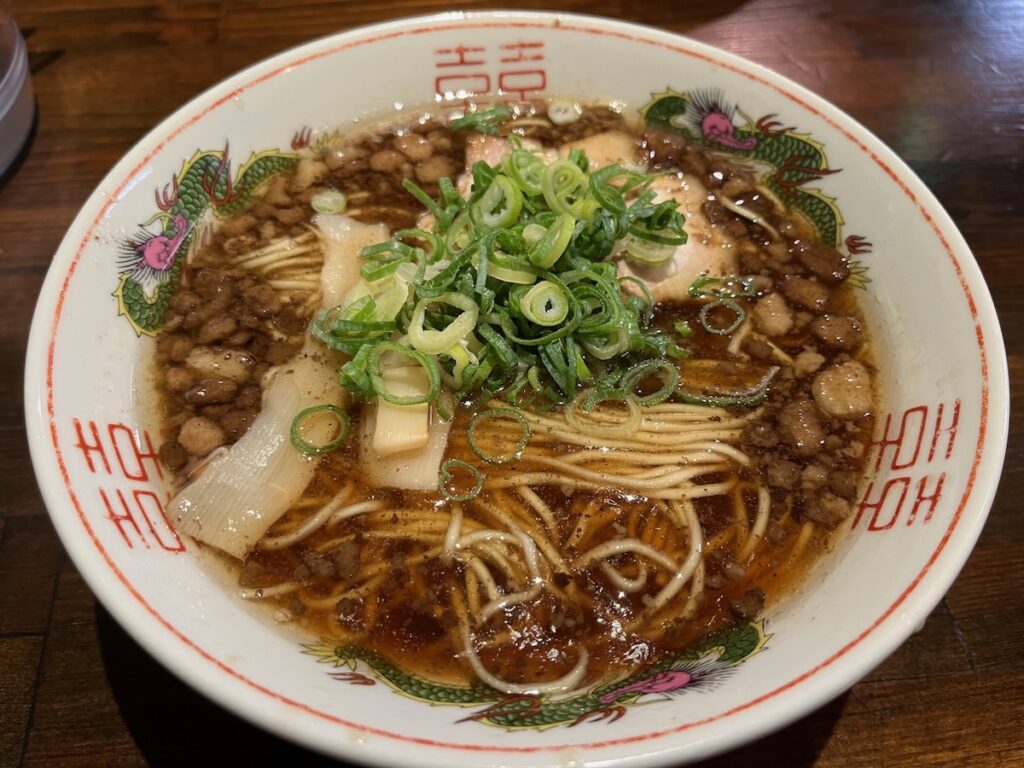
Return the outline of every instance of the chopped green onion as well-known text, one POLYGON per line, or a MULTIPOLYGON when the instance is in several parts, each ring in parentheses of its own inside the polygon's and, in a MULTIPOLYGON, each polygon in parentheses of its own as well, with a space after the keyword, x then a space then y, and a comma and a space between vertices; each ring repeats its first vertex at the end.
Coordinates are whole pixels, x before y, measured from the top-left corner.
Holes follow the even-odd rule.
POLYGON ((440 375, 435 361, 422 352, 404 347, 394 342, 380 342, 371 348, 365 367, 373 392, 384 400, 395 405, 413 405, 430 402, 436 399, 440 392, 440 375), (388 352, 410 358, 425 369, 428 379, 428 392, 421 396, 397 396, 388 390, 381 372, 381 356, 388 352))
POLYGON ((374 282, 394 273, 402 264, 418 261, 423 255, 423 251, 395 239, 364 248, 359 255, 365 262, 360 270, 361 276, 369 282, 374 282))
POLYGON ((703 306, 699 314, 699 319, 702 326, 707 332, 716 335, 729 335, 738 329, 745 319, 746 314, 743 308, 736 302, 728 299, 724 299, 708 303, 703 306), (718 326, 713 323, 711 317, 711 312, 720 308, 726 308, 735 314, 734 320, 726 326, 718 326))
POLYGON ((645 316, 648 322, 649 322, 653 314, 653 310, 655 303, 652 293, 645 283, 632 275, 629 275, 619 278, 619 284, 631 283, 637 286, 642 293, 646 308, 645 312, 645 316))
POLYGON ((488 258, 488 276, 500 281, 514 284, 525 285, 533 284, 537 279, 537 273, 530 271, 530 265, 513 266, 510 261, 503 261, 493 258, 488 258))
POLYGON ((311 207, 317 212, 323 214, 339 214, 344 212, 347 206, 347 197, 344 193, 332 188, 317 192, 310 201, 311 207))
POLYGON ((477 332, 490 345, 503 368, 512 369, 516 367, 518 363, 518 358, 515 350, 502 335, 497 332, 488 324, 484 323, 478 327, 477 332))
POLYGON ((443 422, 450 422, 454 417, 454 399, 451 393, 447 391, 442 391, 434 404, 437 414, 443 422))
POLYGON ((496 134, 499 126, 511 117, 511 110, 503 105, 486 110, 471 112, 451 122, 448 127, 455 131, 474 131, 487 134, 496 134))
POLYGON ((439 491, 444 498, 453 502, 467 502, 473 500, 481 493, 484 482, 484 476, 479 470, 466 462, 455 459, 449 459, 440 464, 439 483, 439 491), (460 470, 466 472, 473 478, 474 484, 468 492, 464 494, 453 493, 448 486, 453 482, 452 470, 460 470))
POLYGON ((467 368, 477 362, 476 357, 469 352, 464 339, 444 353, 453 361, 453 366, 450 374, 442 370, 441 375, 447 382, 457 390, 461 390, 464 385, 464 375, 467 368))
POLYGON ((570 306, 568 297, 563 288, 548 280, 544 280, 531 287, 525 294, 520 302, 520 308, 524 316, 533 323, 547 327, 558 325, 565 319, 569 312, 570 306))
POLYGON ((341 305, 323 310, 315 316, 311 324, 311 332, 328 347, 349 354, 354 354, 365 345, 386 338, 397 327, 393 321, 377 320, 377 305, 372 295, 364 295, 347 306, 341 305))
POLYGON ((545 165, 540 158, 528 150, 520 148, 516 148, 502 160, 502 169, 527 195, 532 196, 540 195, 542 191, 541 181, 545 165))
POLYGON ((431 355, 439 354, 449 349, 467 337, 476 328, 479 311, 478 305, 470 297, 457 293, 445 293, 433 298, 424 298, 417 302, 409 322, 408 333, 410 342, 419 352, 431 355), (463 311, 442 330, 425 327, 427 308, 438 304, 447 304, 463 311))
POLYGON ((563 214, 558 216, 531 247, 528 253, 528 258, 531 263, 543 268, 550 268, 556 263, 567 247, 574 232, 575 221, 571 216, 563 214))
POLYGON ((485 226, 491 228, 504 228, 509 226, 517 220, 522 207, 522 193, 507 176, 497 175, 475 206, 474 210, 480 222, 485 226))
POLYGON ((626 253, 632 260, 651 266, 656 266, 664 264, 671 260, 675 254, 676 246, 653 242, 636 237, 631 232, 624 241, 626 253))
POLYGON ((669 343, 666 348, 666 354, 671 358, 677 360, 682 360, 689 359, 693 354, 691 350, 673 343, 669 343))
POLYGON ((621 388, 627 393, 635 397, 640 404, 646 406, 656 405, 665 401, 674 394, 677 388, 680 376, 678 367, 667 360, 656 360, 636 364, 625 372, 621 380, 621 388), (636 386, 649 377, 658 373, 663 374, 664 381, 658 389, 652 393, 645 395, 638 395, 635 390, 636 386))
POLYGON ((721 299, 749 298, 757 295, 757 275, 751 275, 741 276, 732 275, 721 277, 708 276, 697 278, 690 286, 687 293, 694 298, 714 297, 721 299))
POLYGON ((720 395, 708 395, 684 391, 680 391, 675 394, 680 401, 689 404, 707 407, 732 408, 741 408, 754 407, 763 403, 767 393, 763 392, 754 395, 744 396, 720 395))
MULTIPOLYGON (((361 280, 341 305, 316 315, 312 333, 327 346, 351 356, 337 372, 341 384, 363 398, 381 397, 398 405, 437 400, 442 380, 455 396, 491 397, 505 391, 514 403, 528 397, 532 407, 550 408, 573 400, 579 390, 599 378, 619 381, 628 365, 687 356, 672 332, 653 327, 653 298, 643 282, 633 277, 619 278, 611 256, 631 243, 651 260, 650 253, 669 252, 686 239, 675 201, 655 203, 649 186, 654 177, 613 165, 591 173, 587 155, 577 148, 566 158, 547 163, 512 136, 513 151, 494 167, 479 161, 472 168, 473 186, 471 195, 463 198, 449 178, 439 180, 436 200, 410 180, 404 188, 435 217, 430 229, 403 229, 384 242, 362 250, 361 280), (428 371, 429 393, 406 399, 389 390, 380 363, 401 354, 428 371)), ((491 129, 512 114, 504 107, 469 114, 454 123, 457 130, 491 129)))
POLYGON ((582 115, 582 108, 579 103, 562 99, 556 99, 551 101, 548 107, 547 114, 550 121, 555 125, 561 126, 573 123, 579 120, 582 115))
POLYGON ((600 360, 608 360, 628 350, 629 348, 629 337, 626 329, 620 329, 599 344, 587 339, 583 342, 586 349, 595 357, 600 360))
POLYGON ((589 183, 586 172, 570 161, 562 159, 553 162, 545 167, 542 177, 541 186, 544 198, 553 211, 576 218, 581 214, 589 183))
POLYGON ((405 179, 402 186, 429 210, 433 214, 440 220, 444 213, 441 207, 421 188, 410 179, 405 179))
POLYGON ((468 430, 468 441, 471 448, 477 456, 488 463, 497 464, 502 464, 510 462, 519 457, 532 436, 532 428, 530 424, 520 411, 508 408, 492 408, 474 416, 470 423, 468 430), (495 455, 487 453, 479 445, 476 438, 476 430, 480 422, 488 418, 508 418, 518 422, 522 430, 521 434, 512 450, 502 454, 495 455))
POLYGON ((418 228, 400 230, 394 233, 393 238, 397 241, 403 241, 407 239, 412 239, 419 240, 425 243, 429 243, 431 247, 429 254, 425 256, 427 264, 433 264, 441 260, 445 254, 445 246, 440 237, 434 233, 418 228))
POLYGON ((305 408, 295 416, 290 429, 290 440, 294 447, 305 455, 312 456, 321 455, 336 450, 347 440, 350 430, 350 421, 347 413, 339 407, 332 404, 322 404, 305 408), (303 423, 310 417, 321 413, 329 413, 337 419, 340 426, 337 436, 331 442, 321 445, 313 444, 303 438, 301 433, 303 423))

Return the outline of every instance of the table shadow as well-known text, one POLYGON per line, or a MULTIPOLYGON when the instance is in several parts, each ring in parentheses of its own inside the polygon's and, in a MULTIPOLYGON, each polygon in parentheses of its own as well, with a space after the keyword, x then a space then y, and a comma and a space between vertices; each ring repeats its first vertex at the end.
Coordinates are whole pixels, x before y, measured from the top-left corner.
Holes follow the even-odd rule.
POLYGON ((300 765, 304 768, 338 768, 347 764, 311 752, 261 730, 224 710, 195 691, 161 666, 121 628, 105 609, 97 605, 95 618, 101 656, 112 692, 124 723, 150 768, 179 768, 186 765, 210 765, 215 757, 239 765, 300 765))
MULTIPOLYGON (((251 759, 258 765, 301 765, 305 768, 324 768, 348 765, 309 751, 265 732, 234 716, 197 693, 161 666, 128 635, 100 605, 96 606, 96 625, 101 655, 113 695, 125 724, 148 765, 154 768, 168 768, 191 764, 206 765, 211 758, 209 734, 216 734, 216 754, 231 755, 233 763, 244 764, 251 759)), ((845 704, 845 695, 789 727, 732 752, 695 764, 695 768, 737 768, 757 764, 804 768, 811 765, 828 742, 845 704)))
MULTIPOLYGON (((829 741, 846 704, 848 693, 844 694, 787 727, 740 748, 710 759, 693 764, 691 768, 747 768, 752 765, 781 766, 788 768, 808 768, 816 764, 821 753, 829 741)), ((768 702, 762 706, 771 707, 772 703, 768 702)))

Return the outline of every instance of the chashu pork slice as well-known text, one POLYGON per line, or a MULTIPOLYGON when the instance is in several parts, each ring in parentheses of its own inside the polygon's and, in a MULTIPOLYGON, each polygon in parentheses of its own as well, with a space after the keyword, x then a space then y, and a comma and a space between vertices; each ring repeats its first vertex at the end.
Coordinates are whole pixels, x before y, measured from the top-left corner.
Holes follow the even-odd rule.
POLYGON ((624 258, 619 261, 619 275, 637 277, 648 287, 656 301, 674 300, 683 301, 688 299, 688 289, 695 280, 704 276, 723 276, 737 273, 737 258, 734 240, 719 227, 713 226, 704 214, 703 205, 708 199, 707 189, 695 176, 682 173, 658 177, 651 186, 657 192, 656 202, 672 199, 679 201, 679 210, 685 217, 684 228, 688 236, 687 242, 676 249, 670 261, 658 266, 643 265, 624 258))
MULTIPOLYGON (((619 262, 619 275, 637 277, 647 285, 656 301, 688 299, 687 291, 693 281, 702 276, 722 276, 736 273, 735 242, 719 227, 712 226, 704 213, 703 205, 708 199, 708 190, 694 175, 678 173, 658 177, 652 184, 658 202, 673 199, 679 202, 679 211, 685 215, 685 229, 688 235, 688 243, 677 248, 670 262, 653 268, 624 258, 619 262)), ((592 171, 617 162, 630 170, 646 171, 637 138, 621 130, 611 130, 566 144, 559 150, 563 157, 574 147, 586 151, 592 171)))

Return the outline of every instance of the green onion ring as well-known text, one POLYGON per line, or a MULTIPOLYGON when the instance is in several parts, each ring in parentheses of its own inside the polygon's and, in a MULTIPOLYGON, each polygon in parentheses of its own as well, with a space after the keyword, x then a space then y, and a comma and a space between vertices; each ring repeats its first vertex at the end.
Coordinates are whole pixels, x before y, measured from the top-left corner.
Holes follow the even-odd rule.
POLYGON ((648 308, 647 312, 648 316, 652 313, 655 302, 652 294, 649 288, 643 281, 636 277, 631 275, 627 275, 619 278, 620 289, 626 283, 630 283, 636 285, 640 290, 643 296, 644 301, 648 308))
POLYGON ((520 411, 509 408, 491 408, 474 416, 469 425, 467 436, 471 448, 476 455, 486 462, 493 464, 503 464, 513 461, 519 457, 531 438, 533 430, 530 424, 520 411), (508 453, 495 456, 487 453, 479 446, 476 440, 476 429, 480 421, 489 417, 506 417, 518 422, 522 428, 522 433, 513 450, 508 453))
POLYGON ((757 275, 729 275, 722 277, 713 277, 709 276, 698 278, 688 287, 688 294, 692 297, 697 298, 712 297, 722 299, 749 298, 757 295, 756 281, 757 275), (708 288, 708 286, 721 285, 725 286, 734 283, 739 285, 739 290, 730 290, 726 288, 708 288))
POLYGON ((473 209, 480 222, 485 226, 493 228, 506 228, 516 221, 522 208, 522 194, 513 181, 504 175, 497 175, 473 209))
POLYGON ((626 208, 624 197, 622 192, 611 185, 608 181, 621 175, 625 175, 631 173, 618 164, 613 164, 591 174, 589 184, 590 191, 603 207, 617 214, 625 212, 626 208))
POLYGON ((556 218, 539 239, 530 248, 527 257, 531 263, 543 268, 549 268, 554 265, 565 251, 573 235, 576 222, 571 215, 562 214, 556 218))
POLYGON ((394 405, 413 405, 431 402, 437 398, 440 393, 440 374, 436 362, 430 357, 417 350, 404 347, 394 342, 379 342, 370 351, 366 366, 367 374, 373 390, 379 397, 394 405), (428 391, 423 397, 411 396, 397 396, 388 391, 380 369, 380 358, 386 352, 392 352, 406 356, 414 360, 424 368, 428 377, 428 391))
POLYGON ((675 254, 676 246, 659 243, 654 243, 638 237, 631 232, 623 241, 627 255, 632 260, 651 266, 657 266, 669 262, 675 254))
POLYGON ((568 160, 561 159, 546 166, 542 175, 542 190, 544 198, 553 211, 576 218, 581 211, 581 203, 585 201, 589 182, 587 174, 577 165, 568 160))
POLYGON ((317 213, 326 214, 340 214, 345 211, 347 204, 347 196, 342 192, 333 188, 327 188, 315 194, 310 201, 310 205, 317 213))
POLYGON ((540 326, 548 327, 557 325, 565 320, 569 313, 570 305, 568 297, 562 288, 548 280, 542 280, 531 287, 523 296, 520 302, 520 309, 525 318, 540 326))
POLYGON ((440 466, 438 490, 445 499, 454 502, 467 502, 473 500, 481 493, 484 482, 484 476, 479 470, 466 462, 456 459, 447 459, 440 466), (451 470, 456 468, 468 472, 474 479, 474 486, 467 494, 459 495, 451 494, 445 487, 452 479, 451 470))
POLYGON ((678 367, 667 360, 661 359, 655 359, 634 365, 625 372, 621 380, 621 388, 631 395, 635 397, 640 404, 646 406, 656 405, 665 401, 676 391, 679 381, 680 375, 678 367), (637 384, 658 369, 665 372, 665 380, 663 384, 658 390, 651 394, 643 396, 637 395, 634 389, 637 384))
POLYGON ((426 263, 431 264, 435 263, 441 259, 445 253, 445 243, 437 234, 418 228, 412 228, 396 231, 392 237, 393 240, 401 242, 406 238, 421 240, 430 244, 431 248, 429 255, 426 255, 426 263))
POLYGON ((332 404, 322 404, 305 408, 297 414, 293 420, 290 430, 290 439, 293 446, 306 456, 316 456, 334 451, 344 443, 350 434, 350 420, 347 413, 339 407, 332 404), (337 418, 341 426, 338 436, 330 442, 319 446, 305 440, 300 434, 301 424, 309 417, 319 413, 330 413, 337 418))
POLYGON ((516 148, 502 160, 502 168, 525 193, 531 196, 541 195, 541 179, 545 163, 531 151, 520 148, 516 148))
POLYGON ((723 299, 707 303, 701 309, 699 315, 699 319, 702 326, 706 331, 712 334, 726 336, 731 334, 738 329, 745 319, 746 314, 743 308, 736 302, 729 299, 723 299), (713 325, 710 320, 710 312, 719 307, 724 307, 734 312, 736 316, 735 320, 730 324, 723 328, 718 328, 713 325))
POLYGON ((535 339, 525 338, 518 335, 507 310, 499 313, 499 325, 508 340, 522 346, 535 347, 543 345, 564 337, 574 332, 579 324, 578 317, 572 317, 565 324, 549 333, 535 339))
POLYGON ((413 310, 408 327, 409 340, 417 350, 429 355, 435 355, 446 351, 469 335, 476 327, 479 314, 479 307, 474 300, 459 293, 449 292, 433 298, 423 298, 418 301, 413 310), (432 304, 446 304, 463 311, 442 330, 424 327, 427 307, 432 304))

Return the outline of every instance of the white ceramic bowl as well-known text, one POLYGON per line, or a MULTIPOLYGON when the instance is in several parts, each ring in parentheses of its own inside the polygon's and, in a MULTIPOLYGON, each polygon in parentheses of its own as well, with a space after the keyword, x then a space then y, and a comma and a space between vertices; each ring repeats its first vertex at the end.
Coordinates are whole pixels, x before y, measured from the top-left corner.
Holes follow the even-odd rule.
POLYGON ((904 163, 859 124, 807 90, 750 62, 683 38, 643 27, 581 16, 504 13, 443 15, 395 22, 324 38, 261 63, 208 90, 163 122, 120 161, 83 207, 55 257, 36 309, 27 361, 26 410, 32 455, 43 495, 64 545, 102 603, 141 644, 185 681, 233 712, 298 743, 347 759, 402 766, 652 765, 685 762, 736 746, 793 720, 839 694, 887 656, 924 620, 957 575, 979 534, 996 488, 1005 447, 1008 394, 1005 354, 990 297, 966 244, 933 196, 904 163), (884 406, 870 460, 873 477, 841 543, 799 591, 767 611, 765 643, 714 689, 677 690, 675 696, 628 698, 618 720, 592 709, 577 726, 551 714, 546 728, 505 729, 466 717, 487 707, 431 706, 398 693, 361 662, 353 669, 329 665, 238 603, 182 546, 160 511, 166 496, 136 387, 152 343, 143 331, 153 319, 132 293, 141 274, 118 260, 120 243, 152 219, 173 189, 169 182, 203 151, 211 163, 229 140, 233 174, 256 153, 288 154, 305 127, 321 130, 431 102, 436 94, 495 93, 500 89, 514 97, 544 93, 618 100, 635 109, 655 101, 664 119, 723 150, 762 153, 776 164, 820 151, 836 172, 795 187, 802 205, 816 209, 842 249, 852 250, 866 278, 865 312, 882 354, 884 406), (700 92, 720 108, 680 117, 684 100, 700 92))

